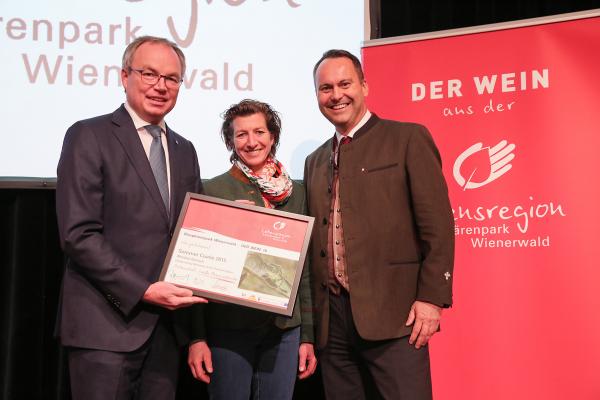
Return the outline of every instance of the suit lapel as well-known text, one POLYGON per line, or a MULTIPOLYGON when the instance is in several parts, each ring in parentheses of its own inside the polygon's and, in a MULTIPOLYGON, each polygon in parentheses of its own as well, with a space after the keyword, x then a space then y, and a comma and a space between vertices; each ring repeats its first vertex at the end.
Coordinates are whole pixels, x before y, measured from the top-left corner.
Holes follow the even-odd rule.
POLYGON ((183 194, 180 189, 180 183, 181 179, 180 174, 182 170, 182 166, 180 165, 180 161, 182 158, 180 154, 181 150, 178 139, 177 139, 175 134, 167 125, 166 129, 167 133, 167 140, 169 152, 170 180, 170 213, 169 211, 170 219, 170 224, 172 228, 177 222, 178 215, 176 215, 177 211, 177 205, 182 204, 183 200, 181 197, 183 194))
POLYGON ((164 204, 149 162, 138 134, 131 118, 125 108, 122 106, 113 113, 112 120, 114 127, 113 132, 123 147, 131 163, 138 174, 143 184, 149 192, 150 196, 160 211, 166 222, 169 220, 164 204))

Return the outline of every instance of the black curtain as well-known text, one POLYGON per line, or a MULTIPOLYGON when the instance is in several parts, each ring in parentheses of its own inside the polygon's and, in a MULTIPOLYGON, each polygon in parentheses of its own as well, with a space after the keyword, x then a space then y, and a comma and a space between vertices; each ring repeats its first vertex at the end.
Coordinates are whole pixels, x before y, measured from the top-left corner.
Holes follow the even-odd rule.
POLYGON ((382 38, 465 27, 552 15, 598 8, 600 8, 600 0, 437 0, 369 0, 380 5, 381 20, 379 24, 382 38))
MULTIPOLYGON (((55 214, 54 191, 51 184, 35 181, 16 183, 0 179, 0 283, 1 287, 0 344, 0 393, 2 399, 19 399, 61 400, 70 398, 64 351, 52 336, 63 266, 63 256, 59 248, 55 214)), ((503 0, 460 1, 442 0, 370 0, 370 14, 373 19, 371 37, 389 37, 551 15, 600 7, 600 0, 529 0, 525 1, 503 0)), ((205 386, 193 380, 183 362, 177 400, 207 399, 205 386)), ((295 398, 316 400, 324 398, 319 375, 297 385, 295 398)))
POLYGON ((60 280, 62 275, 63 257, 59 247, 54 204, 54 189, 0 189, 0 256, 1 264, 0 287, 1 305, 0 375, 2 379, 1 394, 3 399, 63 399, 68 391, 63 352, 53 337, 53 331, 60 280))

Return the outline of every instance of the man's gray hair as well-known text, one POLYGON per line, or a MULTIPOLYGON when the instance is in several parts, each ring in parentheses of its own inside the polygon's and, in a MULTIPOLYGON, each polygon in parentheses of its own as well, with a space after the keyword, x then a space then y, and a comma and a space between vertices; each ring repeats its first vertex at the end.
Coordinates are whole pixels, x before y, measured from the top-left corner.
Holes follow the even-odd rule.
POLYGON ((163 44, 173 49, 177 55, 180 61, 181 65, 181 77, 185 76, 186 66, 185 56, 180 48, 173 42, 165 38, 150 36, 142 36, 137 38, 132 42, 128 45, 123 54, 122 61, 122 69, 126 70, 130 68, 133 57, 136 51, 142 44, 147 43, 163 44))

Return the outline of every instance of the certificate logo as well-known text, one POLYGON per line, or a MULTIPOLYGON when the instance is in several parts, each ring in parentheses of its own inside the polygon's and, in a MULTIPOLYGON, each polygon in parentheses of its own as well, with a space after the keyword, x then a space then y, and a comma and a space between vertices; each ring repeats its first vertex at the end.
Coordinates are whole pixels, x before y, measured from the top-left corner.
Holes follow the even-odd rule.
POLYGON ((492 147, 488 146, 485 148, 481 142, 475 144, 471 146, 458 156, 453 167, 453 175, 455 180, 464 190, 471 189, 476 189, 486 185, 497 179, 509 171, 512 167, 511 162, 515 157, 513 151, 516 147, 515 144, 509 144, 505 139, 492 147))
POLYGON ((273 229, 277 231, 284 229, 286 225, 286 223, 281 221, 276 221, 273 225, 273 229))
POLYGON ((288 243, 290 238, 290 234, 284 232, 283 229, 286 227, 286 223, 282 221, 277 221, 272 224, 272 229, 262 229, 261 233, 263 236, 281 243, 288 243))

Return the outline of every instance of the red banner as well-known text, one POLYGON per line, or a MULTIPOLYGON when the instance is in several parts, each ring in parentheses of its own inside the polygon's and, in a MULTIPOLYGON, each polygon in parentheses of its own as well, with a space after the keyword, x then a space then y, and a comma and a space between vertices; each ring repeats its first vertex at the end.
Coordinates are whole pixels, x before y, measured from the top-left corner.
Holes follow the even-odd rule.
POLYGON ((441 152, 456 223, 455 305, 443 315, 442 331, 431 342, 434 395, 435 400, 556 399, 600 399, 600 247, 598 231, 600 224, 600 186, 597 179, 600 168, 600 18, 596 12, 593 17, 485 32, 364 47, 362 55, 369 89, 368 107, 383 118, 422 123, 429 128, 441 152))

